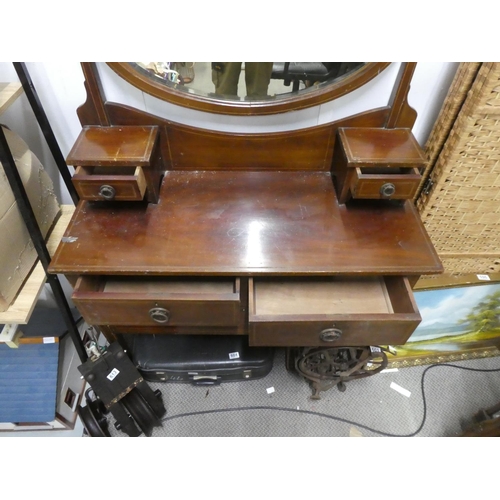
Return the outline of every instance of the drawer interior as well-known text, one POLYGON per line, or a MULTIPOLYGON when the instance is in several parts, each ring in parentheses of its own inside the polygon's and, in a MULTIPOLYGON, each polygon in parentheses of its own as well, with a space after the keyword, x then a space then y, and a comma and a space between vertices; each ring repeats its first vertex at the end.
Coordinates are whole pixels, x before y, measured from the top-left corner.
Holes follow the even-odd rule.
POLYGON ((172 293, 177 294, 208 294, 221 295, 239 293, 236 280, 232 279, 182 279, 145 277, 128 277, 124 278, 116 277, 108 277, 103 284, 102 292, 107 293, 142 293, 146 294, 155 293, 168 294, 172 293))
POLYGON ((78 176, 138 176, 143 169, 140 167, 135 167, 135 169, 130 167, 118 166, 84 166, 78 166, 75 170, 75 175, 78 176))
POLYGON ((323 278, 255 279, 251 281, 251 314, 260 317, 272 317, 308 315, 331 315, 354 314, 359 315, 407 313, 414 313, 416 308, 406 279, 401 277, 327 277, 323 278))
POLYGON ((193 297, 201 295, 205 297, 210 296, 228 296, 239 295, 240 289, 239 280, 231 278, 179 278, 160 277, 148 276, 87 276, 82 278, 77 286, 79 292, 98 292, 102 294, 111 294, 145 296, 157 294, 166 295, 181 295, 193 297))
POLYGON ((406 167, 390 167, 388 166, 384 167, 357 167, 356 169, 358 176, 375 175, 381 175, 385 176, 390 175, 415 175, 420 176, 419 169, 414 167, 410 168, 406 167))

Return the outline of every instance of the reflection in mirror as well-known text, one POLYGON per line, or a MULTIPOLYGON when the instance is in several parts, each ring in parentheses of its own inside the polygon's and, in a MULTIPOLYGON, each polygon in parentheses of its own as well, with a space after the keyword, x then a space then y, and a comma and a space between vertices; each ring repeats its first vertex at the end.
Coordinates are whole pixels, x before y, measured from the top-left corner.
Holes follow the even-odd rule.
POLYGON ((336 83, 354 72, 365 64, 361 62, 264 62, 220 62, 216 63, 204 62, 136 62, 131 64, 137 71, 167 87, 198 96, 220 98, 231 101, 272 99, 305 93, 336 83))

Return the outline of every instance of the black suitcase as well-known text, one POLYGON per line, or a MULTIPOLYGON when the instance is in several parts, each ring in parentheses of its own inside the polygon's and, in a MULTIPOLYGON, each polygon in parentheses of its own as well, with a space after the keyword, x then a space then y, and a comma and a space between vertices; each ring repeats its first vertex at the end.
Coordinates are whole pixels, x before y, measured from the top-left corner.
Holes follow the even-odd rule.
POLYGON ((153 382, 165 382, 188 383, 199 385, 214 385, 223 382, 248 380, 261 378, 267 375, 272 369, 275 350, 271 347, 249 347, 247 336, 231 335, 163 335, 137 334, 126 336, 128 354, 145 380, 153 382))

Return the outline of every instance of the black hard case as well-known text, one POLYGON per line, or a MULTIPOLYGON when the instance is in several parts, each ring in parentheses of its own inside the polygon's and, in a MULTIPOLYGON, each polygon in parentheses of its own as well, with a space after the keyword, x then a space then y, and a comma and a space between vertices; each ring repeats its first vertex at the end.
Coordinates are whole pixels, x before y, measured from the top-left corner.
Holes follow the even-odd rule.
POLYGON ((248 347, 248 337, 235 335, 216 336, 212 335, 161 335, 139 334, 126 336, 126 343, 130 357, 145 380, 153 382, 165 382, 188 383, 196 385, 212 385, 224 382, 257 379, 266 376, 272 369, 275 350, 271 347, 248 347))

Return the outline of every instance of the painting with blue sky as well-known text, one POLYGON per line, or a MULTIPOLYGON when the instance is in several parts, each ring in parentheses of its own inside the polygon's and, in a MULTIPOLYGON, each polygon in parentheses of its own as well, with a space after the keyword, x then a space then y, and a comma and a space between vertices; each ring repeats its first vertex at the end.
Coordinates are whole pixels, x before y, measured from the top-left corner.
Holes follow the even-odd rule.
POLYGON ((500 345, 500 283, 415 291, 414 294, 422 319, 418 327, 404 346, 396 346, 397 354, 405 356, 432 354, 447 352, 453 352, 495 345, 500 345))

